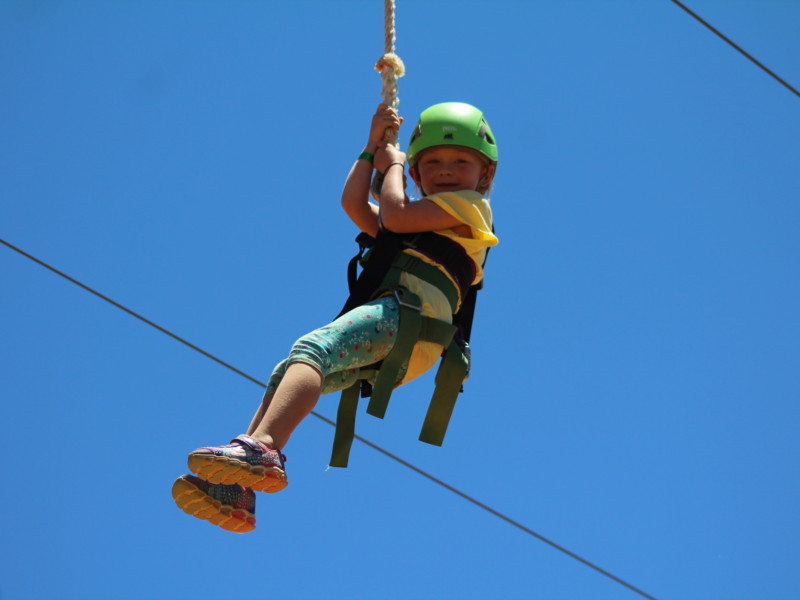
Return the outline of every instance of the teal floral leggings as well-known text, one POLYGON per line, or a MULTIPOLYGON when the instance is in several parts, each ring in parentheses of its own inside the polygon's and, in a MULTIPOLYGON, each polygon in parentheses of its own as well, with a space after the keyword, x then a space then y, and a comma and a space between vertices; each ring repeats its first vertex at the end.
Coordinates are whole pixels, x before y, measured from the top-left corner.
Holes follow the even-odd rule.
MULTIPOLYGON (((399 324, 399 307, 396 299, 390 295, 357 307, 329 324, 301 337, 293 346, 288 358, 277 365, 268 382, 265 394, 271 394, 276 391, 289 365, 296 362, 308 364, 317 369, 324 376, 322 393, 326 394, 348 388, 359 379, 360 369, 384 359, 393 348, 399 324)), ((398 382, 403 378, 407 369, 405 364, 399 374, 398 382)))

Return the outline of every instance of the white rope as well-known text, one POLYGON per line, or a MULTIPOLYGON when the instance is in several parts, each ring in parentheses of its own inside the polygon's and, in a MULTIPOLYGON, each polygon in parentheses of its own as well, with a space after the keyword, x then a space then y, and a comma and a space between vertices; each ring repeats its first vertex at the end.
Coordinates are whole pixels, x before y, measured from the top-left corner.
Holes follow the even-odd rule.
MULTIPOLYGON (((395 52, 396 33, 395 26, 395 0, 385 0, 385 20, 384 24, 385 32, 385 53, 377 63, 375 68, 380 72, 382 79, 382 95, 383 103, 393 108, 397 108, 399 101, 397 96, 398 90, 397 80, 405 74, 405 68, 403 62, 395 52)), ((397 143, 397 133, 393 131, 389 141, 397 143)))

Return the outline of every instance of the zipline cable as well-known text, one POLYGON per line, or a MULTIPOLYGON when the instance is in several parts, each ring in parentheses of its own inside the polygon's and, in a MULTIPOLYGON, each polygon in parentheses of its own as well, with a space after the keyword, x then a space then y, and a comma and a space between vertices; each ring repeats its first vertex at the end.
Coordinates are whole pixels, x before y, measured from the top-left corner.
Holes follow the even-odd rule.
POLYGON ((799 91, 759 61, 746 51, 693 11, 684 4, 678 0, 670 0, 722 39, 747 58, 800 98, 800 91, 799 91))
MULTIPOLYGON (((601 574, 649 600, 657 600, 656 598, 560 545, 454 487, 366 439, 356 434, 354 438, 391 459, 466 500, 480 508, 601 574)), ((265 389, 266 384, 253 377, 139 314, 34 256, 0 238, 0 242, 12 250, 67 280, 190 348, 265 389)), ((335 422, 313 410, 312 415, 334 427, 335 422)))

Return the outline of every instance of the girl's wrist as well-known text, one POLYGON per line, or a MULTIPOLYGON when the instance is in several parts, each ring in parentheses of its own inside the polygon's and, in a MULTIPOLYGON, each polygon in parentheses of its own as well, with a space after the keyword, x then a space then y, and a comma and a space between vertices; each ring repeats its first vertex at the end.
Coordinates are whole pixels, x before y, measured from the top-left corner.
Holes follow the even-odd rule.
POLYGON ((391 163, 384 169, 383 174, 385 175, 389 172, 392 167, 396 165, 399 165, 403 168, 400 170, 404 170, 405 164, 404 162, 399 161, 395 161, 391 163))

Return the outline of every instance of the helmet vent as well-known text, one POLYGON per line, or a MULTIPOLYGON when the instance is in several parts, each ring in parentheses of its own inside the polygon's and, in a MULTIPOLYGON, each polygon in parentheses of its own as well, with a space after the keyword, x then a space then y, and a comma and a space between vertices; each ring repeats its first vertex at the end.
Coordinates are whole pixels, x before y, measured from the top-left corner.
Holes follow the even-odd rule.
POLYGON ((490 133, 487 132, 487 127, 484 119, 481 125, 479 131, 479 136, 487 140, 488 144, 495 145, 495 141, 490 133))
POLYGON ((410 143, 413 143, 421 134, 421 126, 418 124, 413 133, 411 138, 410 143))

